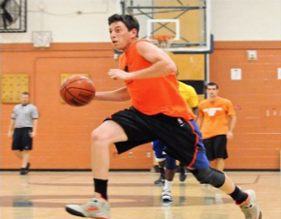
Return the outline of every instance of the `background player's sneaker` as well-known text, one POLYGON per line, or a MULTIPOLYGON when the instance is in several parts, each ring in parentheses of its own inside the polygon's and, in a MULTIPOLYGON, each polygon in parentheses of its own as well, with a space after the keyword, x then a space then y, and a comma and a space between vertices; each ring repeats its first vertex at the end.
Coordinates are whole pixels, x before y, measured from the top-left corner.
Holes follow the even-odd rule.
POLYGON ((110 206, 108 202, 104 199, 101 197, 96 197, 99 195, 95 195, 97 196, 95 197, 84 205, 67 205, 65 209, 69 213, 76 216, 92 218, 101 219, 109 219, 110 217, 110 206))
POLYGON ((173 200, 171 195, 171 191, 169 190, 163 190, 162 195, 162 202, 167 203, 173 202, 173 200))
POLYGON ((252 190, 247 190, 246 192, 248 195, 248 200, 240 206, 241 209, 245 216, 245 219, 262 219, 262 214, 256 201, 255 192, 252 190))
POLYGON ((30 163, 28 163, 26 167, 27 168, 22 168, 20 171, 20 175, 27 175, 29 171, 30 165, 30 163))
POLYGON ((187 176, 187 168, 185 166, 181 166, 180 164, 179 171, 180 174, 179 175, 179 179, 182 183, 183 182, 186 180, 187 176))
POLYGON ((154 184, 157 186, 163 186, 165 182, 165 171, 163 174, 161 171, 159 179, 155 180, 154 184))

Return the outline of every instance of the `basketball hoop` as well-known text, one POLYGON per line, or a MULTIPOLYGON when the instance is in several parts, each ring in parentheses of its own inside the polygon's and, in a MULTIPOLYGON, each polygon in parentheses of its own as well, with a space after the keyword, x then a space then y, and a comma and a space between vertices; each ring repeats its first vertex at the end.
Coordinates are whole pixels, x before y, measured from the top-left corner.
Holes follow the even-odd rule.
POLYGON ((153 35, 151 36, 150 37, 150 38, 155 45, 164 50, 168 50, 170 47, 171 43, 175 38, 175 36, 163 35, 153 35))

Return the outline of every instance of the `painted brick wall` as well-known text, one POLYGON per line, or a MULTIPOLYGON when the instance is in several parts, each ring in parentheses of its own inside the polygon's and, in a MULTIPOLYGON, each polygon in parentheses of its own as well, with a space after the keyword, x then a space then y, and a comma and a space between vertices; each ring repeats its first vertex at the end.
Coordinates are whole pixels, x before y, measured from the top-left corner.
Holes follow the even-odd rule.
POLYGON ((214 53, 210 55, 210 80, 218 83, 220 87, 220 96, 230 99, 234 103, 237 113, 237 125, 234 134, 234 139, 230 140, 228 146, 230 158, 226 162, 226 169, 279 169, 280 165, 281 135, 281 80, 277 78, 277 69, 281 67, 281 42, 270 42, 216 42, 214 53), (230 74, 231 68, 238 68, 242 70, 242 80, 231 80, 230 74), (257 60, 251 61, 247 59, 247 50, 257 50, 257 60))
MULTIPOLYGON (((107 75, 108 69, 118 67, 118 62, 113 59, 113 51, 110 44, 102 43, 100 44, 53 44, 51 48, 46 50, 33 49, 30 44, 13 44, 1 46, 1 74, 22 73, 30 74, 30 84, 31 102, 35 104, 38 108, 40 117, 38 123, 38 134, 34 141, 34 149, 31 155, 32 168, 39 169, 90 169, 90 135, 93 129, 99 125, 108 116, 116 111, 124 108, 130 106, 130 102, 121 102, 117 103, 109 102, 101 102, 95 101, 84 107, 70 107, 62 102, 59 93, 62 73, 88 73, 99 91, 112 90, 124 86, 123 82, 110 80, 107 75)), ((120 156, 116 156, 116 151, 114 146, 111 147, 111 169, 117 169, 121 168, 128 169, 147 169, 153 166, 152 152, 150 143, 148 145, 136 148, 131 151, 120 156)), ((8 126, 11 114, 14 104, 1 104, 1 169, 17 168, 21 165, 11 150, 11 140, 7 136, 8 126)))

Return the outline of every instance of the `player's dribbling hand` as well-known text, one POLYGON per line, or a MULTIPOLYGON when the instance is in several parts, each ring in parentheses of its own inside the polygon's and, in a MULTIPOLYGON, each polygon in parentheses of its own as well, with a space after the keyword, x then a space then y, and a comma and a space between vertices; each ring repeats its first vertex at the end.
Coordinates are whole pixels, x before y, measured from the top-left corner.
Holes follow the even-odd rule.
POLYGON ((109 77, 114 80, 120 79, 121 80, 126 80, 127 78, 127 72, 123 71, 119 69, 110 69, 108 73, 109 77))

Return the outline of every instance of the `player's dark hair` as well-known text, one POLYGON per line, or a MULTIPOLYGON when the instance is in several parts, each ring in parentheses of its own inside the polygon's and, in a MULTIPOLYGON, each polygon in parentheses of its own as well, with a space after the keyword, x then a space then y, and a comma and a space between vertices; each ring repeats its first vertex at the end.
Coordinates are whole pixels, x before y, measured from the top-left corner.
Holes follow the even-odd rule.
POLYGON ((22 92, 22 95, 28 95, 29 97, 30 93, 28 92, 22 92))
POLYGON ((139 23, 137 19, 134 16, 130 15, 126 15, 114 14, 108 18, 108 24, 111 25, 112 23, 120 21, 123 22, 130 32, 132 29, 136 29, 137 31, 137 36, 138 38, 139 28, 139 23))
POLYGON ((207 87, 210 86, 216 86, 216 89, 220 89, 219 88, 218 84, 217 84, 213 82, 210 82, 205 85, 205 89, 209 88, 207 87))

